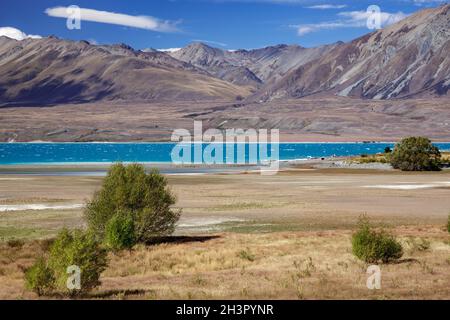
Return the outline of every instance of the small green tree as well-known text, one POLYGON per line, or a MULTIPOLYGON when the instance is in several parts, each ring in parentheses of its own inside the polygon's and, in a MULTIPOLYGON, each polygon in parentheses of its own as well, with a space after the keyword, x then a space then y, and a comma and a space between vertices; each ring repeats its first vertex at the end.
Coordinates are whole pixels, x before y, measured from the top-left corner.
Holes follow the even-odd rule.
POLYGON ((432 144, 428 138, 420 137, 408 137, 397 143, 392 153, 390 154, 389 159, 392 166, 397 169, 401 169, 403 171, 425 171, 440 170, 440 164, 441 154, 438 148, 432 144))
POLYGON ((173 210, 171 206, 175 204, 175 198, 169 189, 166 178, 160 174, 156 169, 147 174, 143 165, 137 164, 133 164, 126 166, 120 163, 112 165, 103 183, 101 190, 95 193, 93 199, 87 205, 85 212, 85 217, 89 227, 99 239, 104 239, 107 224, 117 211, 125 212, 132 217, 137 241, 144 242, 156 236, 167 235, 172 233, 181 213, 177 210, 173 210))
POLYGON ((50 248, 48 264, 49 268, 54 272, 56 288, 60 291, 72 296, 85 293, 100 285, 99 279, 101 274, 107 267, 107 251, 101 247, 92 234, 78 230, 70 231, 64 228, 58 235, 56 239, 50 248), (80 279, 80 289, 70 289, 67 287, 68 271, 69 266, 76 266, 81 270, 80 279))
POLYGON ((25 279, 26 287, 36 293, 40 296, 45 295, 50 293, 54 290, 55 286, 55 281, 54 272, 47 266, 47 262, 44 257, 39 257, 36 261, 30 268, 25 271, 25 279))
POLYGON ((376 263, 380 261, 387 263, 391 261, 400 259, 403 254, 403 249, 400 243, 396 240, 394 236, 388 233, 384 230, 374 230, 371 226, 367 218, 364 216, 360 218, 358 230, 352 235, 352 250, 354 255, 358 258, 368 263, 376 263))
POLYGON ((115 251, 125 249, 131 249, 134 245, 136 240, 134 224, 132 214, 128 214, 123 212, 118 212, 110 219, 106 226, 105 237, 105 243, 107 247, 115 251))

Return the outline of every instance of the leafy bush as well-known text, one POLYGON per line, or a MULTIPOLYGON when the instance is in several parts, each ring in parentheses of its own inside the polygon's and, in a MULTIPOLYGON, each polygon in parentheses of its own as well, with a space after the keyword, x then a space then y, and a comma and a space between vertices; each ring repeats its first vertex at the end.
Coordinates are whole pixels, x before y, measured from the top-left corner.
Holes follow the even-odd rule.
POLYGON ((431 142, 428 138, 420 137, 410 137, 404 139, 396 145, 393 151, 390 155, 390 162, 393 167, 405 171, 424 171, 439 170, 441 155, 439 149, 431 143, 431 142))
POLYGON ((52 292, 55 286, 55 279, 53 271, 47 266, 46 260, 42 256, 36 260, 36 262, 30 268, 25 271, 25 279, 26 287, 41 296, 52 292))
POLYGON ((391 153, 392 151, 392 150, 388 145, 386 148, 385 146, 384 153, 391 153))
POLYGON ((113 250, 129 249, 133 247, 136 239, 133 219, 131 215, 122 212, 118 212, 111 218, 107 224, 105 234, 105 243, 107 247, 113 250))
POLYGON ((147 174, 144 167, 138 164, 133 164, 126 166, 120 163, 112 166, 103 182, 103 186, 99 192, 95 193, 94 198, 87 205, 85 213, 85 217, 88 223, 89 227, 98 238, 104 239, 106 227, 111 218, 119 211, 125 212, 132 217, 137 241, 144 242, 156 236, 168 235, 174 231, 175 225, 179 218, 180 212, 172 209, 171 207, 175 202, 175 198, 168 188, 166 179, 156 169, 147 174))
POLYGON ((403 254, 403 250, 401 244, 396 240, 394 236, 383 230, 373 230, 367 218, 363 216, 360 220, 358 230, 352 235, 352 250, 354 255, 360 259, 368 263, 376 263, 380 261, 387 263, 393 260, 397 260, 401 258, 403 254))
POLYGON ((106 269, 107 263, 107 251, 101 247, 92 234, 77 230, 71 232, 64 228, 58 235, 51 247, 48 263, 49 268, 54 272, 56 288, 72 296, 78 294, 86 293, 100 284, 99 278, 102 272, 106 269), (67 268, 72 265, 79 267, 81 272, 81 290, 76 289, 72 290, 67 288, 67 278, 68 280, 67 268))
POLYGON ((447 228, 447 230, 450 234, 450 214, 448 217, 447 228))

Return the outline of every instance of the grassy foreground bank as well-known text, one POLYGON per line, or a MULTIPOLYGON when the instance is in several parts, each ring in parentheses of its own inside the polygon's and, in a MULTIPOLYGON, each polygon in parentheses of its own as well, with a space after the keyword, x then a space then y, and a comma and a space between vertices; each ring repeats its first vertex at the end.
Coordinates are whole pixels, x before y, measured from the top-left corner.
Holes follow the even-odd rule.
MULTIPOLYGON (((109 255, 109 266, 102 276, 102 285, 84 298, 117 299, 319 299, 450 299, 450 240, 445 230, 430 226, 416 227, 399 227, 394 230, 406 249, 405 255, 398 263, 382 265, 382 290, 367 290, 366 283, 368 265, 356 259, 351 253, 350 232, 342 231, 310 232, 280 232, 264 234, 245 234, 225 233, 208 236, 174 237, 161 243, 145 246, 140 244, 134 250, 109 255)), ((45 240, 20 243, 0 244, 0 299, 36 298, 35 294, 24 290, 23 271, 48 244, 45 240)))
MULTIPOLYGON (((259 299, 268 298, 307 299, 396 299, 413 298, 450 299, 450 237, 445 229, 450 203, 448 196, 450 176, 448 171, 428 173, 377 172, 361 170, 308 170, 285 171, 275 176, 262 176, 254 174, 189 176, 169 176, 170 186, 178 198, 177 205, 184 209, 176 235, 156 244, 136 246, 133 250, 109 254, 109 265, 101 277, 102 285, 84 298, 115 299, 213 299, 228 298, 259 299), (352 256, 350 239, 359 215, 367 213, 376 224, 387 225, 404 245, 405 254, 399 262, 382 265, 382 290, 367 290, 367 265, 352 256)), ((38 297, 24 288, 23 272, 48 245, 48 240, 63 226, 71 228, 83 227, 82 209, 65 210, 37 210, 0 212, 0 232, 3 239, 0 245, 0 297, 7 299, 33 299, 38 297)), ((0 190, 3 196, 2 205, 83 203, 100 185, 101 177, 52 177, 7 175, 0 177, 0 190)))

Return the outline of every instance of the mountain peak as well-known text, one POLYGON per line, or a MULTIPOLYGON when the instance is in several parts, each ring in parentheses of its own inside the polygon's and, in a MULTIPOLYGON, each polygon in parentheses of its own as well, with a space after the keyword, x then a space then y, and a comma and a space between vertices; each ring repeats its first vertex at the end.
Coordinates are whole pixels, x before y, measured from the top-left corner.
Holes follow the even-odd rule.
POLYGON ((195 54, 199 52, 203 54, 216 55, 222 55, 224 51, 224 50, 218 48, 212 47, 204 43, 200 42, 193 42, 188 45, 180 50, 182 52, 180 53, 189 54, 195 54))
POLYGON ((450 4, 420 11, 396 23, 378 31, 367 34, 348 43, 338 43, 327 53, 318 57, 312 62, 291 70, 279 81, 266 85, 257 95, 257 99, 268 100, 275 98, 297 98, 321 92, 327 92, 338 95, 369 99, 387 99, 429 95, 438 96, 446 95, 450 86, 450 61, 447 56, 450 51, 450 4))

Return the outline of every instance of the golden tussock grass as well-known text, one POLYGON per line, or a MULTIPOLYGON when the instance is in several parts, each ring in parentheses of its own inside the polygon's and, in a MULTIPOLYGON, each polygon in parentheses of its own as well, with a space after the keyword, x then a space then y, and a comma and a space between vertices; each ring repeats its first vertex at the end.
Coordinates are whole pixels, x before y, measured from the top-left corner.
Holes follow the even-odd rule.
MULTIPOLYGON (((227 233, 209 237, 174 238, 172 242, 144 246, 139 244, 132 250, 109 255, 109 268, 102 274, 102 285, 89 298, 126 299, 426 299, 450 299, 450 240, 448 234, 436 227, 398 227, 393 231, 400 237, 405 249, 405 255, 398 263, 381 265, 382 277, 382 290, 368 290, 366 285, 368 265, 354 258, 351 252, 350 231, 304 232, 286 232, 250 235, 227 233)), ((41 241, 33 241, 17 246, 2 244, 0 251, 0 299, 37 298, 34 294, 25 290, 23 286, 23 271, 47 244, 41 241)))

